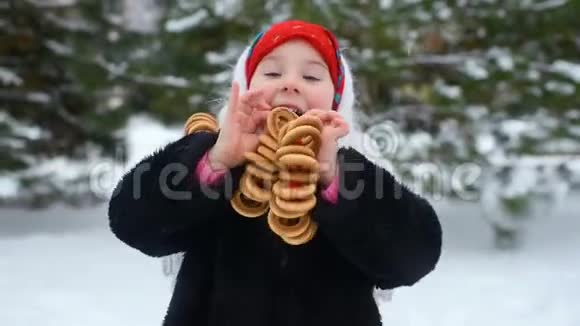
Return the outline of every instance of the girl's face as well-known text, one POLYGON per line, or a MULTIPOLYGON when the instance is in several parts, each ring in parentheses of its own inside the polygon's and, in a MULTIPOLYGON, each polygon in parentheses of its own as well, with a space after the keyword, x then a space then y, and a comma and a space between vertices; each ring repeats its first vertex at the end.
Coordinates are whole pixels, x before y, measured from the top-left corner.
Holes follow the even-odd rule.
POLYGON ((329 70, 321 55, 307 42, 299 39, 295 39, 278 46, 260 61, 250 81, 249 90, 256 89, 263 89, 266 94, 271 94, 271 102, 269 103, 272 107, 285 106, 290 108, 300 115, 311 109, 332 110, 334 87, 329 70))

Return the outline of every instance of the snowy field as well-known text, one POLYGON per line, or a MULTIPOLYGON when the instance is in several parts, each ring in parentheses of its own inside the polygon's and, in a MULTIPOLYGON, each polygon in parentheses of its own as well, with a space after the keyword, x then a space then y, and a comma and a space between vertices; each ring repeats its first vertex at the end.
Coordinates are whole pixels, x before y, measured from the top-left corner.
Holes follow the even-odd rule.
MULTIPOLYGON (((0 210, 0 306, 0 325, 20 326, 37 325, 159 326, 170 298, 171 281, 163 275, 160 260, 148 257, 118 241, 108 229, 105 205, 91 209, 77 210, 59 207, 34 213, 17 210, 0 210)), ((525 247, 516 252, 499 252, 492 248, 489 228, 479 217, 479 208, 471 203, 435 203, 444 227, 444 253, 436 271, 413 287, 397 289, 392 301, 381 305, 384 325, 413 326, 443 325, 448 326, 479 326, 499 325, 520 326, 541 325, 580 326, 580 222, 578 218, 579 204, 570 200, 553 217, 534 221, 530 226, 525 247)))

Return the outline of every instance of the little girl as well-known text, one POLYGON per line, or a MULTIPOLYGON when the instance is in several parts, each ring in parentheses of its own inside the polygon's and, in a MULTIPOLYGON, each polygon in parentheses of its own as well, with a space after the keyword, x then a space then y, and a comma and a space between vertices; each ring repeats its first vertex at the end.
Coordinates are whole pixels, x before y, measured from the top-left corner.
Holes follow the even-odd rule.
POLYGON ((351 72, 334 36, 322 26, 295 20, 275 24, 255 39, 238 60, 228 103, 219 114, 220 135, 202 132, 186 136, 146 158, 122 178, 112 196, 109 209, 110 226, 115 235, 124 242, 148 255, 158 257, 183 252, 184 257, 164 322, 167 326, 187 325, 318 326, 381 326, 380 314, 372 293, 375 288, 386 289, 413 285, 434 269, 441 254, 441 228, 436 213, 428 202, 403 186, 387 171, 353 148, 356 141, 353 110, 355 100, 351 72), (244 169, 244 151, 255 151, 269 110, 278 106, 286 106, 300 115, 313 114, 322 120, 322 142, 317 158, 321 165, 316 207, 311 212, 311 217, 318 225, 318 231, 312 240, 302 245, 289 245, 269 229, 266 218, 246 218, 236 213, 229 201, 244 169))

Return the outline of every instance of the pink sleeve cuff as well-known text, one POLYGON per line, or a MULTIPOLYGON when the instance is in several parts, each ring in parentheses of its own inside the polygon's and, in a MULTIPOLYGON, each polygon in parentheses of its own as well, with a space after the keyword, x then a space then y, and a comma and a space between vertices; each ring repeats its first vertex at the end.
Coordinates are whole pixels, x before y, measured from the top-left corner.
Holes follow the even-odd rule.
POLYGON ((204 154, 204 155, 198 163, 196 167, 195 173, 200 183, 206 185, 213 185, 217 183, 222 180, 226 172, 226 169, 215 170, 210 166, 209 161, 208 155, 209 151, 204 154))
POLYGON ((335 176, 329 185, 323 190, 321 194, 322 198, 329 202, 335 205, 338 201, 338 189, 339 187, 338 176, 335 176))

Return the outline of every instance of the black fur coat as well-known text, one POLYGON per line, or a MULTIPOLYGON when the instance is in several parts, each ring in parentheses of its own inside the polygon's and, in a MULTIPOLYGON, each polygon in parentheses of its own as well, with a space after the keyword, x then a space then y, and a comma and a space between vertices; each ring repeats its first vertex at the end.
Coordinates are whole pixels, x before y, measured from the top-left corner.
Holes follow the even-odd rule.
POLYGON ((311 217, 320 225, 312 242, 298 246, 288 245, 270 230, 264 217, 252 219, 240 216, 230 206, 229 199, 242 173, 242 167, 234 168, 221 185, 214 188, 201 187, 194 173, 196 164, 217 139, 214 134, 200 133, 184 137, 146 158, 124 176, 115 189, 109 204, 110 228, 120 240, 148 255, 159 257, 184 251, 184 258, 164 322, 166 326, 244 325, 261 326, 342 326, 381 326, 379 311, 373 297, 373 288, 390 289, 414 284, 435 268, 441 253, 441 227, 436 213, 428 202, 401 185, 385 170, 376 166, 354 149, 339 149, 340 189, 338 203, 332 204, 319 196, 311 217))

